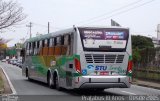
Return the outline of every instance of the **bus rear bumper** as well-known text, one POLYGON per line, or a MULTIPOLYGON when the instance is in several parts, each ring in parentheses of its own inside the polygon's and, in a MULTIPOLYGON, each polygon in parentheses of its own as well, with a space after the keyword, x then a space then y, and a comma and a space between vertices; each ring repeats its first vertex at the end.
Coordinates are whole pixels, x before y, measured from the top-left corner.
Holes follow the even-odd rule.
POLYGON ((93 88, 128 88, 126 84, 124 83, 85 83, 81 85, 80 88, 84 89, 93 88))
POLYGON ((105 88, 103 89, 108 88, 130 88, 131 83, 130 85, 129 81, 129 77, 125 76, 81 76, 83 77, 79 77, 79 81, 76 85, 76 88, 105 88))

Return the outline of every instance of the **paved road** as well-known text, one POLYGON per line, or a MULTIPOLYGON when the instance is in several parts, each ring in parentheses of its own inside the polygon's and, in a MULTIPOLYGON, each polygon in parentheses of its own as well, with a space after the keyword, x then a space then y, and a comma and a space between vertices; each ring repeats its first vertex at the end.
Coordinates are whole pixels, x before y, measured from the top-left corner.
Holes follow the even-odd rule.
POLYGON ((107 89, 103 92, 97 92, 99 93, 93 92, 86 92, 68 91, 69 90, 57 91, 58 90, 48 88, 46 84, 40 82, 34 81, 29 81, 24 77, 22 77, 22 75, 21 68, 14 66, 13 65, 0 62, 0 66, 4 69, 10 79, 10 80, 14 87, 18 95, 72 95, 76 96, 85 95, 160 95, 160 90, 144 87, 133 85, 132 84, 131 88, 125 88, 121 89, 117 88, 107 89))

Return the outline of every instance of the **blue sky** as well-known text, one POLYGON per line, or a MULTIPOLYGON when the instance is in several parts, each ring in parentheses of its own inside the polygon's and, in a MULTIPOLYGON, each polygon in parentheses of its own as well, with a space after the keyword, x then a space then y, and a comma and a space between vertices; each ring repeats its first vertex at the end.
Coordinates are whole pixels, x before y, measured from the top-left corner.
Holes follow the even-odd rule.
POLYGON ((110 19, 114 19, 116 21, 121 25, 125 27, 129 27, 131 32, 131 34, 137 34, 147 36, 156 36, 157 24, 160 24, 160 12, 159 14, 160 6, 160 0, 17 0, 17 1, 24 9, 24 13, 27 14, 27 17, 20 26, 15 27, 1 33, 1 36, 8 39, 12 39, 13 40, 8 43, 8 46, 13 46, 16 42, 20 42, 20 39, 24 37, 29 39, 29 29, 25 26, 31 22, 33 23, 32 31, 32 35, 35 36, 37 32, 38 33, 43 34, 47 33, 47 24, 49 21, 51 26, 50 29, 51 32, 71 27, 74 25, 78 26, 79 25, 97 25, 110 26, 110 19), (115 9, 121 8, 131 3, 135 3, 125 8, 118 10, 117 9, 115 13, 110 11, 115 11, 115 9), (91 20, 89 20, 96 17, 98 19, 91 20), (144 5, 143 4, 147 2, 151 2, 145 5, 144 5), (142 5, 144 6, 139 7, 141 5, 142 5))

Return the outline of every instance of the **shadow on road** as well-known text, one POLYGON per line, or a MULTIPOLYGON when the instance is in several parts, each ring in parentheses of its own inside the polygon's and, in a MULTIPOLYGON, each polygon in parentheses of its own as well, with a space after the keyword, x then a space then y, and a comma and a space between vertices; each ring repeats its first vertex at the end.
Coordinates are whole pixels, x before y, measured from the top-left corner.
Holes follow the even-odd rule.
MULTIPOLYGON (((63 89, 59 92, 64 92, 70 94, 68 95, 79 96, 83 96, 81 95, 86 96, 96 96, 94 95, 98 96, 102 96, 111 95, 118 96, 120 95, 116 94, 104 91, 98 91, 94 90, 96 91, 92 90, 78 90, 80 89, 74 90, 69 90, 62 88, 63 89)), ((49 86, 45 83, 39 81, 33 80, 26 80, 27 82, 31 82, 42 86, 45 87, 49 88, 47 87, 49 86)), ((57 89, 52 89, 55 90, 57 89)))

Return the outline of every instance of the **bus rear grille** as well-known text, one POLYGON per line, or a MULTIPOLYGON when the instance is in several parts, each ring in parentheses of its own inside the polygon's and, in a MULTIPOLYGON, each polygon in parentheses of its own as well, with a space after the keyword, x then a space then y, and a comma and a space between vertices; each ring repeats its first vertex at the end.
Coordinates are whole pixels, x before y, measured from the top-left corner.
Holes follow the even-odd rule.
POLYGON ((116 55, 102 54, 85 54, 85 58, 87 63, 122 63, 124 58, 124 55, 116 55))

